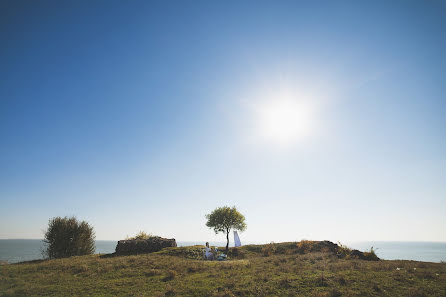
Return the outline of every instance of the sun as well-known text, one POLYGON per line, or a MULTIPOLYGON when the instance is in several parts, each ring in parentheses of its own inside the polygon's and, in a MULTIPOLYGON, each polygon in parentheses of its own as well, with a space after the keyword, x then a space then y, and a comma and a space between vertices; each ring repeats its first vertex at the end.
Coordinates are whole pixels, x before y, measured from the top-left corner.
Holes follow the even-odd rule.
POLYGON ((279 97, 261 102, 255 106, 255 120, 256 134, 265 142, 283 148, 288 148, 309 137, 312 129, 312 109, 306 100, 290 97, 279 97))

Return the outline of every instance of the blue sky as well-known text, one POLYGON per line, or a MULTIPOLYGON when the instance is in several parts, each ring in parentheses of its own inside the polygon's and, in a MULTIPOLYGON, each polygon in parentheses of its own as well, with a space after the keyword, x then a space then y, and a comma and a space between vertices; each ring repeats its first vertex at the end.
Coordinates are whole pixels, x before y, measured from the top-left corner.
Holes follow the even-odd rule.
POLYGON ((263 242, 307 239, 354 240, 415 240, 446 241, 446 49, 446 4, 442 1, 278 1, 233 2, 66 1, 6 1, 0 2, 0 238, 42 238, 49 217, 74 215, 94 225, 98 239, 121 239, 140 230, 182 241, 225 239, 206 228, 204 216, 218 206, 235 204, 246 217, 248 229, 240 235, 242 241, 263 242))

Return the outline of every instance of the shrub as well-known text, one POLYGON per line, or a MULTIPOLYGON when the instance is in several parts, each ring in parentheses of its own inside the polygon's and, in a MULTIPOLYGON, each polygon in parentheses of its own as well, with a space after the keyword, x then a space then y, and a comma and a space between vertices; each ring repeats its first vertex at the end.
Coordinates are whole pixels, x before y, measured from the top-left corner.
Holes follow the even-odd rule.
POLYGON ((327 279, 323 273, 322 274, 316 277, 315 281, 317 286, 322 287, 324 287, 328 285, 327 280, 327 279))
POLYGON ((281 243, 276 243, 276 254, 293 254, 297 252, 296 242, 285 242, 281 243))
POLYGON ((329 292, 329 296, 332 297, 341 297, 342 295, 342 294, 338 289, 334 288, 329 292))
POLYGON ((231 248, 228 253, 228 256, 237 257, 239 254, 239 249, 236 247, 232 248, 231 248))
POLYGON ((341 258, 349 258, 352 251, 351 249, 344 245, 339 242, 338 243, 337 256, 341 258))
POLYGON ((298 242, 296 246, 299 253, 302 254, 308 253, 312 251, 314 244, 314 242, 312 241, 304 240, 300 240, 302 241, 298 242))
POLYGON ((279 282, 280 287, 284 288, 288 288, 291 287, 291 281, 287 276, 284 278, 282 278, 279 282))
POLYGON ((192 266, 188 266, 187 268, 187 272, 190 273, 194 273, 198 271, 199 271, 199 269, 198 265, 194 265, 192 266))
POLYGON ((201 260, 203 259, 203 250, 204 250, 202 246, 193 246, 189 247, 180 247, 166 248, 157 253, 167 255, 173 256, 176 256, 190 259, 201 260))
POLYGON ((369 252, 364 252, 364 259, 367 260, 374 261, 378 261, 380 260, 378 256, 376 255, 375 250, 372 246, 369 252))
POLYGON ((346 285, 347 283, 346 278, 345 280, 344 276, 341 275, 340 277, 339 275, 337 279, 340 285, 346 285))
POLYGON ((165 296, 175 296, 176 294, 176 293, 173 287, 169 285, 167 285, 166 288, 165 296))
POLYGON ((147 277, 151 277, 154 276, 159 275, 161 274, 160 270, 156 269, 150 269, 149 271, 145 272, 145 276, 147 277))
POLYGON ((248 251, 254 253, 259 253, 261 252, 263 248, 262 245, 248 245, 244 246, 244 248, 247 252, 248 251))
POLYGON ((228 256, 232 258, 236 258, 241 259, 245 258, 245 253, 243 249, 241 249, 234 247, 235 248, 231 248, 228 253, 228 256))
POLYGON ((163 279, 163 281, 168 281, 172 280, 177 276, 177 272, 174 270, 169 270, 167 274, 163 279))
POLYGON ((275 253, 276 251, 276 247, 274 243, 275 242, 271 242, 271 243, 266 245, 262 248, 262 252, 265 257, 269 256, 275 253))
POLYGON ((80 222, 74 217, 69 218, 67 217, 56 217, 49 220, 48 228, 45 233, 43 242, 47 245, 42 254, 50 259, 93 254, 95 250, 95 236, 93 228, 85 221, 80 222))
POLYGON ((141 231, 138 233, 133 237, 126 237, 126 240, 145 240, 150 238, 153 237, 152 234, 148 233, 150 234, 148 234, 143 231, 141 231))

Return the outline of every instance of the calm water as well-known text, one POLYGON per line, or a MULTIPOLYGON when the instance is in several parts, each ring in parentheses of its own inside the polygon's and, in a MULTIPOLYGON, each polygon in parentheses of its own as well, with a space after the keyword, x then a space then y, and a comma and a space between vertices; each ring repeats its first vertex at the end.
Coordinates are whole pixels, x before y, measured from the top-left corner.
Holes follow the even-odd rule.
MULTIPOLYGON (((10 263, 14 263, 31 260, 42 259, 42 250, 44 246, 41 240, 31 239, 0 239, 0 261, 5 261, 10 263)), ((110 253, 114 252, 118 241, 114 241, 96 240, 96 249, 95 253, 103 254, 110 253)), ((177 242, 178 246, 204 245, 204 242, 177 242)), ((210 242, 211 245, 216 246, 224 246, 227 244, 224 242, 210 242)))
MULTIPOLYGON (((446 261, 446 242, 359 242, 347 243, 349 247, 358 249, 362 251, 368 250, 373 246, 376 250, 377 255, 381 258, 391 260, 396 259, 413 260, 431 262, 435 262, 446 261)), ((0 261, 6 261, 10 263, 39 259, 42 259, 41 251, 43 247, 41 240, 17 239, 6 240, 0 239, 0 261)), ((111 253, 115 251, 117 241, 102 241, 96 241, 96 253, 111 253)), ((201 242, 178 242, 178 246, 186 246, 205 243, 201 242)), ((211 242, 210 245, 224 246, 225 242, 211 242)))
POLYGON ((389 260, 395 260, 399 259, 406 260, 412 260, 430 262, 437 262, 446 261, 446 242, 397 242, 378 241, 374 242, 356 242, 345 244, 348 246, 363 251, 369 251, 372 246, 379 258, 389 260))

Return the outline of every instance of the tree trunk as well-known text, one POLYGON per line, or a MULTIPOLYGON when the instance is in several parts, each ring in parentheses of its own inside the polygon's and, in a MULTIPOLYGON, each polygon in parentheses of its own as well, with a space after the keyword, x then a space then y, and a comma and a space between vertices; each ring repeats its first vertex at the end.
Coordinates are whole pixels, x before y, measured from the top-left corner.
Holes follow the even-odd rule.
POLYGON ((228 254, 229 240, 229 231, 231 230, 227 230, 227 237, 226 235, 227 239, 227 242, 225 254, 227 255, 228 254))

